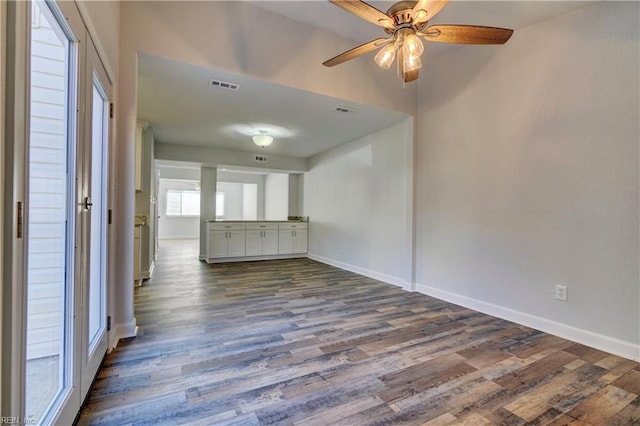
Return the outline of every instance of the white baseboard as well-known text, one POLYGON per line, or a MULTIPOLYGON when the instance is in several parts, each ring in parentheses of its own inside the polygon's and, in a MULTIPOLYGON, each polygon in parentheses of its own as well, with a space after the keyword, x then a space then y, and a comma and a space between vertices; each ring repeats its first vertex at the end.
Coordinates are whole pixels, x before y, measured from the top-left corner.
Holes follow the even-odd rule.
POLYGON ((412 291, 412 287, 410 283, 398 277, 386 274, 360 267, 339 261, 314 254, 308 253, 307 257, 313 260, 333 266, 342 269, 362 275, 381 281, 400 287, 407 291, 412 291))
POLYGON ((138 327, 136 324, 136 318, 134 317, 131 322, 127 323, 117 324, 114 326, 113 330, 110 335, 110 345, 111 349, 116 347, 120 339, 128 338, 132 337, 136 337, 138 332, 138 327))
POLYGON ((160 236, 159 235, 158 240, 162 241, 163 240, 167 240, 186 239, 199 239, 200 235, 199 234, 195 235, 187 234, 183 234, 185 235, 170 235, 160 236))
POLYGON ((417 292, 468 308, 483 313, 529 327, 554 335, 604 351, 636 361, 640 361, 640 346, 632 343, 582 329, 504 307, 435 288, 417 283, 415 287, 417 292))

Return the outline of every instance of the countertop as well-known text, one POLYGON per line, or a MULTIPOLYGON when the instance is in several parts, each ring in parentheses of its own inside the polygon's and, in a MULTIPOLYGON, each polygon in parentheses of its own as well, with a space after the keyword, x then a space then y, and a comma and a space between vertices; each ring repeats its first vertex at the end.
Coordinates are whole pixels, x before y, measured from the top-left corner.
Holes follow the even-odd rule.
POLYGON ((308 223, 308 220, 205 220, 206 223, 223 223, 227 222, 232 223, 308 223))

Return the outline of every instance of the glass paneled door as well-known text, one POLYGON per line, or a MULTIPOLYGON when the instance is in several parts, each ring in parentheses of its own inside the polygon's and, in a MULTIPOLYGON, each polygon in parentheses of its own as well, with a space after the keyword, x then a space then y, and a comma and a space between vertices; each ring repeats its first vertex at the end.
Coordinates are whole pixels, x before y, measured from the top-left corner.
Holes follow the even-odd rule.
POLYGON ((26 293, 25 414, 27 420, 38 423, 50 423, 74 393, 74 324, 75 282, 74 277, 75 175, 77 117, 75 111, 77 107, 78 67, 79 53, 77 39, 54 3, 34 2, 30 4, 30 66, 28 140, 26 221, 27 225, 26 293))
POLYGON ((90 40, 87 44, 86 102, 85 141, 82 147, 83 159, 82 164, 84 168, 82 175, 84 180, 81 191, 82 217, 81 231, 83 235, 83 244, 85 248, 80 255, 83 263, 83 311, 82 316, 83 330, 82 349, 81 396, 86 395, 107 348, 107 295, 106 291, 107 275, 107 266, 108 186, 109 99, 111 91, 111 84, 93 45, 90 40))
POLYGON ((9 62, 21 71, 12 74, 11 85, 25 87, 15 98, 16 106, 25 101, 26 117, 17 113, 10 116, 15 129, 21 128, 26 137, 14 139, 14 152, 25 152, 20 159, 25 165, 16 166, 12 179, 18 198, 24 196, 25 202, 18 201, 16 211, 18 223, 24 218, 24 236, 20 225, 14 241, 24 240, 24 245, 14 244, 24 251, 25 256, 16 256, 11 264, 18 278, 12 287, 12 329, 20 330, 11 341, 12 359, 11 391, 17 394, 6 407, 9 412, 24 415, 24 421, 35 424, 71 424, 94 378, 107 349, 108 178, 111 83, 83 23, 75 2, 34 1, 30 2, 12 2, 8 6, 17 35, 21 33, 24 47, 11 51, 9 62))

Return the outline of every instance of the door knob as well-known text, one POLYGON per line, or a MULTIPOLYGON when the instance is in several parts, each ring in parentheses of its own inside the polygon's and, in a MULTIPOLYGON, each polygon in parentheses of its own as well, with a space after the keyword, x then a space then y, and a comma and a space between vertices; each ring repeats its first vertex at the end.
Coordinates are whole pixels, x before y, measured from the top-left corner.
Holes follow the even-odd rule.
POLYGON ((90 197, 85 197, 84 200, 84 208, 87 210, 89 210, 93 204, 90 197))

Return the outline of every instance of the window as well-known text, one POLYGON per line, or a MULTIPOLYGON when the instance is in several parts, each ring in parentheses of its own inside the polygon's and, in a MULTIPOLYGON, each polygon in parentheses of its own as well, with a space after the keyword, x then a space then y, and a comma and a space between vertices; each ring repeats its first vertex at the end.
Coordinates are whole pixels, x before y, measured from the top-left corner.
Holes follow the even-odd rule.
POLYGON ((167 199, 166 212, 167 216, 200 216, 200 192, 192 190, 167 190, 167 199))
POLYGON ((220 218, 224 217, 225 207, 225 193, 223 192, 216 192, 216 218, 220 218))

